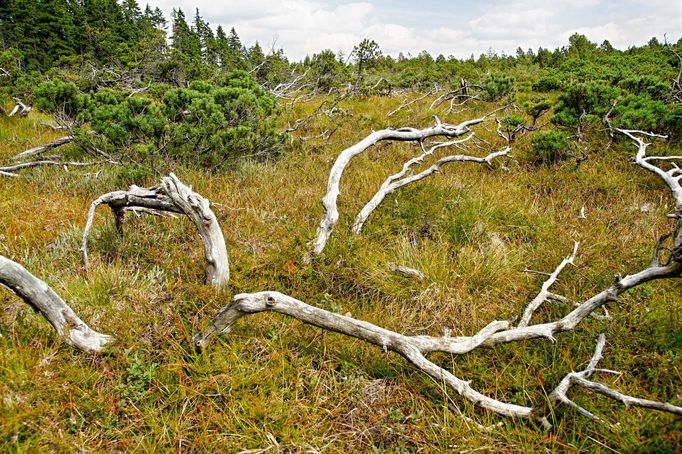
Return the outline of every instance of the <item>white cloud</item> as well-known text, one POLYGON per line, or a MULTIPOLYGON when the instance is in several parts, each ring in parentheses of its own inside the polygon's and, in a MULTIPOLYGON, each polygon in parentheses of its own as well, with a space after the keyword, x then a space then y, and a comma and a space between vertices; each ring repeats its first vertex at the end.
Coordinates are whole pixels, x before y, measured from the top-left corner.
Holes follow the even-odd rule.
POLYGON ((582 33, 600 44, 606 38, 615 46, 621 48, 643 43, 656 34, 661 40, 663 33, 669 32, 669 39, 677 40, 682 26, 682 7, 672 6, 667 0, 651 0, 645 4, 631 0, 620 1, 610 0, 515 0, 506 4, 492 3, 488 0, 473 5, 455 0, 448 3, 426 0, 408 7, 391 4, 389 9, 371 1, 337 2, 326 0, 259 0, 222 2, 214 0, 161 0, 156 2, 168 15, 173 7, 182 7, 189 22, 193 19, 195 6, 199 8, 204 19, 214 26, 221 25, 228 30, 234 26, 245 44, 250 46, 257 40, 266 48, 275 41, 293 61, 324 49, 343 50, 346 54, 363 38, 368 37, 377 41, 385 53, 396 55, 400 52, 416 54, 425 49, 433 55, 441 54, 462 57, 486 52, 490 48, 510 54, 518 47, 535 49, 539 46, 552 48, 566 44, 568 36, 575 32, 582 33), (436 10, 440 14, 425 14, 436 10))

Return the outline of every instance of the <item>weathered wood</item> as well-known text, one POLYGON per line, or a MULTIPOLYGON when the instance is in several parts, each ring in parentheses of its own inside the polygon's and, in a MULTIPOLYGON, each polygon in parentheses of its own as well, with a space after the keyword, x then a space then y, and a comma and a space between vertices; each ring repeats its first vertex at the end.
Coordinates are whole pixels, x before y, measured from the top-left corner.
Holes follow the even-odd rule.
POLYGON ((85 351, 101 351, 115 339, 111 336, 103 334, 93 330, 83 321, 77 315, 46 283, 34 276, 19 264, 5 257, 0 256, 0 284, 14 292, 43 315, 54 328, 59 336, 67 343, 85 351))
POLYGON ((13 177, 17 177, 16 171, 29 168, 49 166, 60 166, 66 169, 71 166, 74 167, 82 167, 99 164, 99 162, 75 162, 67 161, 45 160, 24 162, 8 166, 0 167, 0 175, 13 177))
POLYGON ((15 106, 12 110, 8 115, 10 117, 17 115, 23 117, 28 115, 32 109, 31 107, 23 103, 20 99, 15 97, 13 98, 15 102, 15 106))
POLYGON ((73 136, 69 135, 57 139, 51 142, 31 148, 14 156, 12 159, 15 160, 19 160, 38 155, 42 154, 45 152, 61 146, 72 142, 74 140, 73 136))
MULTIPOLYGON (((269 311, 292 317, 304 323, 359 339, 380 347, 385 351, 393 351, 403 356, 417 368, 439 382, 444 383, 473 404, 504 416, 519 418, 537 419, 547 427, 551 427, 540 407, 532 407, 506 403, 484 395, 473 389, 468 381, 463 380, 427 359, 425 355, 434 352, 444 352, 452 354, 465 354, 481 347, 490 347, 496 344, 527 340, 543 337, 555 342, 554 334, 574 329, 584 318, 609 302, 617 300, 618 295, 643 283, 656 279, 682 276, 682 253, 675 256, 673 263, 664 267, 658 266, 650 267, 634 275, 617 279, 611 287, 589 299, 561 319, 548 323, 513 327, 509 321, 493 321, 473 336, 454 337, 406 336, 364 321, 318 308, 278 292, 269 291, 235 295, 229 305, 222 308, 210 323, 205 331, 194 336, 193 340, 196 348, 204 349, 215 335, 229 332, 234 324, 243 316, 269 311)), ((611 397, 618 395, 605 391, 603 385, 589 388, 611 397)), ((561 270, 575 254, 571 254, 557 269, 561 270)), ((565 384, 561 382, 556 395, 560 395, 565 384)), ((671 411, 667 404, 657 409, 671 411)))
POLYGON ((491 114, 463 122, 458 125, 452 125, 441 123, 436 116, 436 124, 432 127, 419 130, 414 128, 386 129, 374 132, 361 141, 341 152, 332 167, 328 181, 326 194, 322 200, 323 210, 323 216, 317 229, 316 238, 310 243, 310 258, 319 255, 323 250, 338 220, 339 216, 337 205, 337 199, 340 193, 340 181, 344 171, 352 159, 377 143, 384 140, 405 141, 422 141, 430 137, 441 136, 452 138, 462 136, 470 131, 470 127, 485 121, 491 114))
POLYGON ((209 201, 181 182, 172 172, 168 177, 162 177, 160 185, 150 188, 141 188, 133 185, 126 191, 116 191, 105 194, 93 201, 90 207, 83 234, 81 246, 81 251, 86 270, 89 264, 87 249, 87 241, 93 222, 96 209, 99 205, 105 204, 111 208, 117 227, 121 232, 124 216, 126 211, 142 208, 146 210, 184 214, 193 222, 202 240, 204 248, 207 273, 207 282, 217 288, 223 287, 229 280, 229 263, 227 251, 223 235, 215 215, 210 208, 209 201))
MULTIPOLYGON (((387 178, 382 184, 380 188, 371 199, 361 210, 356 217, 351 229, 356 234, 360 233, 364 224, 373 212, 387 196, 404 186, 423 179, 438 172, 442 166, 455 162, 470 162, 490 165, 494 159, 508 155, 512 148, 508 147, 502 150, 492 153, 484 157, 477 157, 465 155, 452 155, 441 158, 429 167, 418 173, 414 174, 410 174, 412 166, 420 164, 426 157, 431 155, 437 149, 447 146, 456 145, 467 140, 467 139, 462 140, 442 143, 432 147, 421 155, 410 160, 405 163, 401 171, 387 178)), ((473 134, 467 137, 472 137, 473 134)))
POLYGON ((626 406, 636 406, 682 415, 682 407, 677 406, 667 403, 632 397, 624 394, 600 383, 595 382, 587 379, 595 372, 618 373, 614 371, 606 369, 596 369, 598 363, 602 358, 602 352, 606 342, 605 335, 600 333, 593 356, 585 370, 578 372, 571 372, 564 377, 559 384, 549 396, 549 402, 555 406, 560 403, 566 404, 574 408, 581 414, 591 419, 601 421, 601 419, 568 398, 567 394, 570 388, 574 385, 581 386, 591 391, 621 402, 626 406))
POLYGON ((394 263, 388 263, 387 266, 389 270, 405 277, 416 279, 421 281, 426 279, 426 276, 420 271, 416 269, 407 267, 406 266, 398 265, 394 263))

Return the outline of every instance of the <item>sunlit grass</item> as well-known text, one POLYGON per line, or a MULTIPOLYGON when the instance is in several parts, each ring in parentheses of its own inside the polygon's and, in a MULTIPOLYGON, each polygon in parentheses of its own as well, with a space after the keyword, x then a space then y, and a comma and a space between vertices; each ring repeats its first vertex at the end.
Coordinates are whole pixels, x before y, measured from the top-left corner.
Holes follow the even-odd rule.
MULTIPOLYGON (((273 446, 292 451, 447 451, 479 448, 483 451, 674 451, 682 442, 681 421, 669 415, 626 408, 578 390, 575 400, 619 427, 595 424, 566 407, 556 409, 552 434, 524 421, 512 421, 477 410, 394 355, 357 341, 270 314, 246 318, 205 353, 190 352, 189 340, 235 292, 280 290, 304 301, 409 334, 439 334, 445 326, 456 334, 471 334, 491 321, 517 317, 542 282, 523 268, 551 271, 571 250, 574 239, 582 241, 575 267, 567 269, 554 289, 577 302, 608 286, 615 273, 635 272, 647 264, 656 237, 670 226, 665 217, 672 207, 668 191, 653 177, 628 163, 633 147, 621 141, 605 152, 601 138, 587 144, 593 153, 577 170, 571 161, 546 168, 528 164, 529 137, 518 140, 508 171, 454 163, 432 177, 397 191, 382 203, 358 237, 349 231, 354 216, 386 177, 418 150, 409 144, 381 144, 354 160, 341 181, 340 221, 322 257, 309 266, 302 259, 322 212, 320 204, 331 164, 338 153, 376 128, 431 125, 431 113, 417 105, 387 120, 385 116, 401 99, 369 98, 341 103, 348 116, 338 118, 320 117, 294 136, 287 153, 277 162, 240 161, 223 174, 209 176, 198 170, 178 167, 174 173, 211 201, 228 243, 232 272, 229 288, 220 295, 204 283, 203 254, 191 222, 181 218, 128 217, 122 235, 117 232, 107 208, 99 209, 90 241, 91 270, 84 272, 78 249, 88 204, 103 192, 119 189, 118 169, 109 166, 95 179, 86 170, 40 169, 24 172, 19 179, 0 179, 0 253, 18 261, 47 282, 95 329, 116 335, 117 345, 102 355, 87 355, 62 345, 46 322, 12 294, 1 292, 0 345, 0 445, 3 451, 72 450, 194 450, 230 452, 273 446), (417 268, 428 278, 417 283, 388 272, 389 261, 417 268), (504 421, 504 426, 488 433, 478 430, 453 412, 455 406, 484 425, 504 421), (296 140, 340 124, 328 142, 296 140), (584 205, 588 220, 576 219, 584 205)), ((562 376, 587 364, 599 332, 606 332, 608 342, 602 366, 623 371, 623 377, 599 377, 625 393, 679 403, 682 290, 679 282, 650 283, 625 295, 611 310, 614 321, 587 320, 574 332, 560 335, 556 344, 539 341, 502 346, 461 357, 434 354, 434 359, 491 396, 519 404, 540 404, 562 376)), ((61 135, 41 125, 45 118, 32 114, 27 119, 0 119, 0 160, 61 135)), ((539 321, 559 317, 572 306, 552 301, 534 316, 539 321)), ((488 111, 491 105, 440 118, 453 123, 488 111)), ((292 111, 292 121, 317 107, 318 99, 292 111)), ((493 146, 499 146, 493 130, 476 129, 493 146)))

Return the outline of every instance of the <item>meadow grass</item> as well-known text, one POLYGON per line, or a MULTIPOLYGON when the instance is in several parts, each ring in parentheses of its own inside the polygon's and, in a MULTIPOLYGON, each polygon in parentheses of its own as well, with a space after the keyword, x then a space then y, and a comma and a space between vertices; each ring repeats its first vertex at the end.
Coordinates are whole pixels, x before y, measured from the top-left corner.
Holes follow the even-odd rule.
MULTIPOLYGON (((292 136, 286 153, 275 162, 239 161, 219 175, 179 166, 174 173, 211 201, 228 245, 232 275, 229 287, 220 293, 204 283, 203 253, 190 221, 181 218, 129 217, 120 236, 106 208, 99 210, 90 241, 91 270, 85 274, 78 249, 87 207, 100 194, 123 187, 119 168, 106 166, 98 177, 84 175, 92 169, 42 168, 24 172, 19 179, 0 179, 0 253, 18 261, 54 288, 94 329, 117 336, 117 344, 101 355, 84 354, 62 344, 45 321, 9 292, 0 293, 0 450, 7 452, 58 451, 237 451, 243 449, 346 452, 486 451, 490 452, 675 451, 682 443, 682 420, 667 414, 629 408, 578 390, 574 400, 618 427, 592 422, 565 406, 554 409, 551 433, 527 421, 512 421, 477 409, 394 354, 385 354, 373 346, 269 313, 246 318, 202 354, 190 350, 189 339, 236 293, 275 289, 317 306, 343 313, 404 333, 438 335, 445 326, 455 335, 470 335, 491 321, 517 317, 539 288, 543 277, 522 272, 525 267, 549 272, 571 251, 574 240, 582 241, 575 264, 563 273, 554 290, 578 302, 609 286, 615 273, 634 273, 647 265, 656 237, 671 227, 664 216, 673 208, 669 192, 657 179, 629 163, 635 147, 619 140, 607 151, 601 134, 588 137, 589 159, 576 168, 574 161, 539 167, 531 164, 529 136, 518 140, 506 169, 451 163, 434 176, 396 191, 383 202, 357 237, 349 229, 355 215, 383 181, 419 150, 411 144, 381 143, 353 161, 341 181, 340 221, 322 256, 308 265, 302 259, 319 220, 328 171, 338 153, 376 128, 432 125, 427 100, 386 120, 386 114, 400 103, 400 98, 374 97, 343 102, 344 117, 319 117, 292 136), (422 283, 388 272, 389 261, 417 268, 428 277, 422 283), (505 422, 488 433, 457 415, 457 408, 483 425, 505 422), (338 125, 329 141, 297 139, 338 125), (577 219, 582 206, 586 206, 587 220, 577 219)), ((585 320, 575 331, 559 335, 555 344, 540 340, 499 346, 460 357, 438 354, 432 357, 485 394, 517 404, 538 405, 568 371, 581 369, 589 361, 599 332, 608 336, 603 367, 623 371, 621 376, 597 379, 635 396, 680 404, 682 284, 678 280, 640 285, 611 307, 612 321, 585 320)), ((0 160, 61 135, 43 126, 44 116, 32 113, 27 119, 0 118, 0 160)), ((570 310, 570 305, 554 302, 543 305, 533 320, 554 320, 570 310)), ((455 123, 492 109, 487 103, 460 113, 441 115, 441 121, 455 123)), ((491 122, 475 131, 490 144, 480 154, 502 146, 491 122)), ((318 99, 286 111, 293 120, 317 108, 318 99)), ((652 146, 651 151, 680 153, 680 149, 652 146)))

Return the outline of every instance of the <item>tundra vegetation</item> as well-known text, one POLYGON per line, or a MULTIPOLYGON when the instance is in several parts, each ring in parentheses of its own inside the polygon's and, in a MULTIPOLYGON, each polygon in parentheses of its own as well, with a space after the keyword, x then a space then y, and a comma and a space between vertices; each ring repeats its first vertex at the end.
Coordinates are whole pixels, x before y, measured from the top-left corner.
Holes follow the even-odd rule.
POLYGON ((656 40, 622 51, 575 34, 562 49, 519 49, 513 57, 490 52, 465 60, 431 54, 383 56, 379 43, 363 39, 347 57, 327 50, 291 63, 280 49, 243 46, 235 29, 212 28, 197 11, 192 20, 176 9, 169 25, 158 8, 140 8, 135 0, 9 1, 0 3, 0 285, 0 445, 3 452, 108 450, 291 451, 676 451, 682 443, 682 281, 682 146, 682 44, 656 40), (114 218, 93 216, 98 205, 109 205, 114 218))

